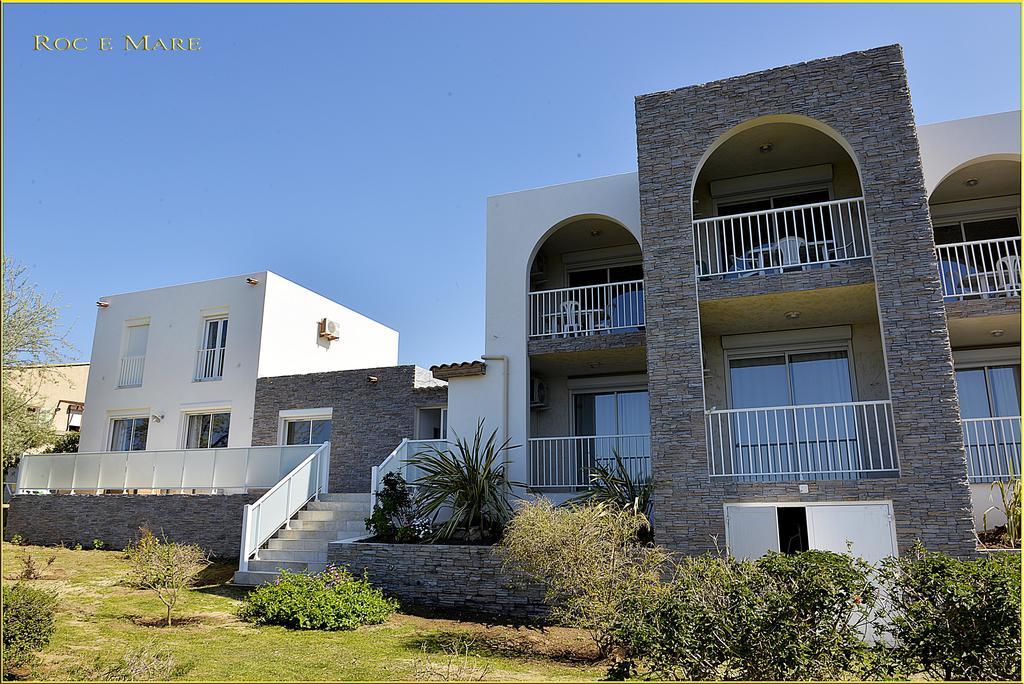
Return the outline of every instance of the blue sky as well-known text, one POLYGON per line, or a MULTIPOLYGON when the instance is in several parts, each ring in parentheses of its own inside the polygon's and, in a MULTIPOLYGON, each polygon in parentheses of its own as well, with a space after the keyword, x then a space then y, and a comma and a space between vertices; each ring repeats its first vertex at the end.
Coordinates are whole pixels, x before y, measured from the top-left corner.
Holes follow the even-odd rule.
POLYGON ((268 268, 401 331, 401 362, 425 365, 473 358, 483 351, 485 199, 490 194, 636 170, 633 96, 898 41, 904 46, 917 120, 926 123, 1020 107, 1020 9, 1016 5, 432 6, 130 6, 4 5, 4 252, 30 267, 32 279, 45 291, 59 295, 77 359, 89 358, 97 297, 268 268), (116 48, 124 33, 201 37, 202 52, 190 54, 96 52, 50 54, 32 51, 34 34, 114 38, 116 48))

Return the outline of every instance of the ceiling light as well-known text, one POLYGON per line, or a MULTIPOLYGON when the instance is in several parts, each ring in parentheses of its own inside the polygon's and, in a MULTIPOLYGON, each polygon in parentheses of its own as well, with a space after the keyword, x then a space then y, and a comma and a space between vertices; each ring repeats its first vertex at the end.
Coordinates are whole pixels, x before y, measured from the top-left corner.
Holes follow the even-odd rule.
POLYGON ((771 142, 767 142, 760 145, 759 150, 762 153, 767 153, 771 152, 774 148, 774 144, 771 142))
POLYGON ((979 180, 976 178, 970 178, 965 181, 965 185, 968 187, 975 187, 979 184, 979 180))
POLYGON ((796 320, 800 318, 801 314, 799 311, 789 311, 784 314, 786 319, 792 320, 796 320))
POLYGON ((1003 329, 995 329, 990 331, 990 335, 994 337, 1001 337, 1005 334, 1005 330, 1003 329))
POLYGON ((595 229, 590 231, 591 238, 592 237, 597 237, 601 235, 603 230, 599 229, 595 229))

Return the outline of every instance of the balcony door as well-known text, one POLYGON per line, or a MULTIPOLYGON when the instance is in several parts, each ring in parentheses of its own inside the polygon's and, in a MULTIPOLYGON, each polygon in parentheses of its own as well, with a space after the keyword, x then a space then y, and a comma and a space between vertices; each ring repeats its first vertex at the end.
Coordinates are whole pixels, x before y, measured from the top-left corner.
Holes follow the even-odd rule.
POLYGON ((196 380, 218 380, 223 376, 224 358, 228 328, 228 320, 225 316, 215 318, 209 318, 204 321, 204 331, 198 356, 196 380))
POLYGON ((1009 476, 1020 477, 1021 426, 1020 365, 994 365, 956 370, 956 380, 970 480, 980 482, 989 482, 1009 476))
POLYGON ((729 357, 729 395, 732 409, 767 409, 735 412, 731 420, 733 468, 737 475, 752 474, 751 481, 761 481, 756 475, 768 476, 797 471, 807 474, 804 479, 834 479, 855 469, 859 429, 856 410, 848 404, 855 399, 848 348, 815 351, 785 352, 768 355, 729 357))
POLYGON ((581 462, 588 466, 599 464, 615 468, 616 453, 633 476, 649 476, 649 434, 650 430, 649 395, 647 390, 636 390, 581 392, 573 393, 573 435, 579 439, 573 440, 583 456, 581 462))

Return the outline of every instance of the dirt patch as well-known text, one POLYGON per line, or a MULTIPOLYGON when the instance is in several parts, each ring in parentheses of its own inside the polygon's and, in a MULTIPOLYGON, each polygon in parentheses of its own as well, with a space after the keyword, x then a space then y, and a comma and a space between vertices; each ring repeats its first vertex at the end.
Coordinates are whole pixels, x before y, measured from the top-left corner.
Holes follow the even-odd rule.
POLYGON ((1019 549, 1021 545, 1011 545, 1005 524, 992 529, 977 532, 977 536, 980 544, 983 548, 990 549, 1019 549))
POLYGON ((489 624, 406 615, 399 615, 393 618, 393 623, 413 626, 422 633, 409 638, 407 644, 412 649, 429 653, 469 652, 474 655, 550 661, 571 664, 595 664, 601 660, 594 643, 584 631, 562 627, 495 624, 489 624))

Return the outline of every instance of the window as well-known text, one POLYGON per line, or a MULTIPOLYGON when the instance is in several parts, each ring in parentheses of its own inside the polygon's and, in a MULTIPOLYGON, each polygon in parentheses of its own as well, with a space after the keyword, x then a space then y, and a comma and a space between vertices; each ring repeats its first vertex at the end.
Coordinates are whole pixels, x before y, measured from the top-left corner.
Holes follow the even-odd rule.
POLYGON ((731 408, 773 407, 777 406, 850 402, 854 399, 848 351, 843 350, 792 353, 744 358, 729 358, 729 369, 731 408))
POLYGON ((956 370, 956 379, 961 415, 963 419, 1016 416, 1020 416, 1020 365, 1006 365, 961 369, 956 370))
POLYGON ((222 378, 224 365, 224 353, 226 346, 228 323, 227 317, 218 317, 204 319, 203 332, 197 362, 195 380, 199 381, 218 380, 222 378))
POLYGON ((81 405, 69 405, 67 409, 67 421, 66 430, 70 432, 75 432, 80 431, 81 427, 83 408, 81 405))
POLYGON ((1005 217, 947 222, 934 228, 934 235, 936 244, 951 244, 955 243, 1012 237, 1020 235, 1020 231, 1016 216, 1007 216, 1005 217))
POLYGON ((628 434, 639 435, 649 435, 650 428, 648 391, 644 390, 616 391, 574 394, 573 400, 574 416, 574 436, 624 435, 628 434))
POLYGON ((137 387, 142 385, 144 364, 148 343, 149 324, 134 324, 127 327, 125 333, 125 340, 118 379, 118 387, 137 387))
POLYGON ((430 408, 420 408, 417 412, 417 423, 415 433, 416 439, 424 439, 431 440, 445 439, 447 435, 447 409, 443 407, 434 407, 430 408))
POLYGON ((331 436, 331 418, 301 418, 286 420, 284 426, 284 437, 286 445, 322 444, 329 441, 331 436))
POLYGON ((568 276, 568 286, 573 287, 597 285, 643 280, 643 270, 641 264, 637 263, 596 268, 591 268, 569 271, 568 276))
POLYGON ((228 447, 230 412, 222 412, 218 413, 198 414, 189 414, 186 433, 186 449, 220 448, 228 447))
POLYGON ((149 417, 128 417, 114 419, 112 423, 110 451, 142 451, 146 449, 149 417))

